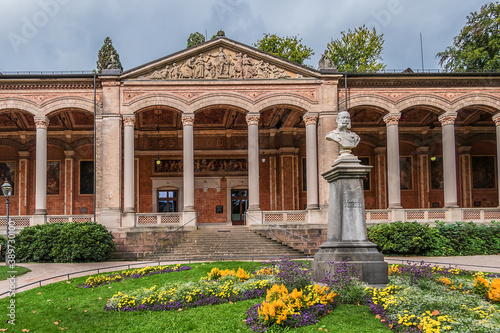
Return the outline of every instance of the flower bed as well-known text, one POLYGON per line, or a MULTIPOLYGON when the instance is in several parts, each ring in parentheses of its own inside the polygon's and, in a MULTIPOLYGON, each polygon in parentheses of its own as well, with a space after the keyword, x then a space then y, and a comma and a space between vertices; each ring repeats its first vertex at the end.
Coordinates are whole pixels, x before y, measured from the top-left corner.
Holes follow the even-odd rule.
POLYGON ((266 299, 263 303, 252 306, 247 312, 246 324, 253 332, 264 332, 269 328, 273 326, 290 327, 298 327, 305 326, 317 323, 321 317, 333 311, 335 306, 334 299, 336 294, 329 291, 328 287, 320 287, 318 284, 306 286, 303 290, 294 289, 290 294, 284 285, 280 286, 276 284, 267 291, 266 299))
POLYGON ((226 270, 222 271, 214 268, 207 276, 196 282, 180 283, 168 283, 164 286, 160 287, 154 286, 150 288, 143 288, 127 293, 120 292, 114 295, 105 307, 105 311, 139 311, 150 310, 154 311, 165 310, 172 310, 190 307, 195 307, 205 305, 211 305, 263 297, 266 293, 267 289, 273 284, 273 278, 271 277, 264 279, 259 276, 255 276, 251 277, 248 273, 241 269, 236 272, 233 270, 226 270))
POLYGON ((498 279, 486 278, 481 274, 473 274, 465 270, 451 269, 444 269, 421 264, 410 264, 403 266, 394 266, 389 267, 390 276, 389 285, 384 289, 368 289, 371 296, 368 301, 372 313, 391 329, 398 332, 500 332, 500 307, 487 301, 496 302, 495 298, 498 279))
POLYGON ((135 279, 155 274, 161 274, 173 272, 178 272, 187 270, 191 270, 192 268, 188 266, 182 266, 178 264, 172 267, 166 265, 160 266, 151 266, 129 270, 125 270, 119 273, 107 274, 108 275, 103 274, 87 278, 84 284, 79 286, 85 288, 93 288, 112 283, 122 281, 126 279, 135 279))

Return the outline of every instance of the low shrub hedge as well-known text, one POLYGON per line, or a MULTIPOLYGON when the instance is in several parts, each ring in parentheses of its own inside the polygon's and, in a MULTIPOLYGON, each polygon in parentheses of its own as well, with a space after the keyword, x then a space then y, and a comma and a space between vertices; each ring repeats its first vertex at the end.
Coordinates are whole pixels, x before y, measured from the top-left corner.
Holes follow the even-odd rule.
POLYGON ((32 226, 24 228, 16 237, 16 261, 21 262, 78 262, 105 261, 111 257, 115 247, 112 234, 103 225, 93 222, 75 223, 56 223, 32 226))
POLYGON ((368 239, 376 244, 379 250, 385 254, 390 255, 410 255, 443 256, 482 255, 496 254, 500 253, 500 222, 492 222, 488 224, 476 224, 472 222, 465 223, 461 222, 446 224, 447 223, 437 221, 435 227, 425 224, 421 224, 417 222, 397 222, 386 224, 380 224, 368 227, 368 239))

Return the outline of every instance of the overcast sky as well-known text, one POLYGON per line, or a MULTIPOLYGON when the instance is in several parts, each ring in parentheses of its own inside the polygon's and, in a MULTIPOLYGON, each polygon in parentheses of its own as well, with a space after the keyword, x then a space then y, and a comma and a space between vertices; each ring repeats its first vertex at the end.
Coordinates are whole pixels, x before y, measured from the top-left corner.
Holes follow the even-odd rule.
POLYGON ((424 65, 426 69, 439 69, 439 64, 434 55, 449 46, 466 22, 466 16, 488 2, 483 0, 316 0, 127 0, 0 0, 0 72, 38 70, 46 71, 91 70, 96 67, 97 54, 106 36, 110 36, 125 70, 132 68, 183 49, 190 33, 198 31, 210 37, 222 28, 227 37, 250 46, 262 37, 263 33, 275 33, 281 36, 299 35, 303 43, 315 50, 315 55, 304 63, 315 66, 329 41, 340 37, 340 32, 358 27, 364 24, 370 27, 375 26, 378 32, 384 34, 383 61, 389 69, 421 68, 420 33, 423 37, 424 65))

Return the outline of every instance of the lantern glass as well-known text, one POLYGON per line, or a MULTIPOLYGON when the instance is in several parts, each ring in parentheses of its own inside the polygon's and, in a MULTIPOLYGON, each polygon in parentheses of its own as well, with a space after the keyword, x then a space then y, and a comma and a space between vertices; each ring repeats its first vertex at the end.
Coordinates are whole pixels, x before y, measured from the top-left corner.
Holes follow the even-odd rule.
POLYGON ((10 183, 6 180, 2 186, 1 185, 3 194, 5 197, 9 197, 11 195, 12 191, 12 187, 10 183))

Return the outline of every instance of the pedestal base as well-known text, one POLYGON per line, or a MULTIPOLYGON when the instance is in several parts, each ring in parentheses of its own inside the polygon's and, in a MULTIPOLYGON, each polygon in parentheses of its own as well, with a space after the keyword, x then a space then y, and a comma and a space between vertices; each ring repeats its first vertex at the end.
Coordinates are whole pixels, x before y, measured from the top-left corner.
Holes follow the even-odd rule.
POLYGON ((375 284, 379 285, 388 283, 388 265, 384 260, 384 256, 376 249, 376 245, 368 241, 355 242, 351 242, 325 243, 321 245, 318 253, 314 256, 314 260, 312 264, 314 280, 320 282, 325 276, 327 271, 333 273, 335 269, 329 262, 338 262, 348 260, 348 263, 353 265, 359 275, 361 280, 369 284, 375 284))

